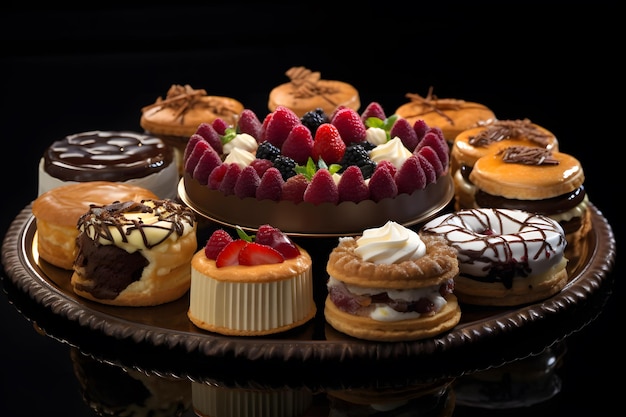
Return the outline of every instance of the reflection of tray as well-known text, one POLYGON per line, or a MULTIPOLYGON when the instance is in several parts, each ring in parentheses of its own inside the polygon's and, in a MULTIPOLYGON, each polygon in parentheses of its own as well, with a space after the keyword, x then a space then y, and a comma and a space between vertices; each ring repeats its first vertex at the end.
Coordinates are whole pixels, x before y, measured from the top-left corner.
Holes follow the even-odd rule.
MULTIPOLYGON (((590 204, 592 229, 580 246, 580 256, 570 260, 569 270, 571 279, 567 286, 558 294, 543 302, 517 308, 481 308, 464 306, 461 322, 451 331, 433 338, 414 342, 390 343, 375 343, 354 339, 334 331, 325 321, 321 306, 315 319, 299 328, 272 337, 226 337, 203 331, 193 326, 187 318, 188 296, 162 306, 130 308, 107 306, 85 300, 73 294, 69 285, 70 272, 52 266, 38 258, 36 240, 36 224, 29 205, 15 218, 3 242, 2 260, 6 273, 13 283, 39 305, 51 311, 55 317, 66 319, 106 336, 132 343, 152 345, 167 350, 182 350, 189 358, 237 360, 270 363, 349 363, 356 364, 373 361, 384 364, 391 360, 411 359, 411 364, 421 358, 430 359, 448 353, 481 351, 484 342, 495 339, 507 339, 511 335, 532 333, 540 322, 552 323, 556 316, 565 317, 575 316, 591 302, 592 296, 604 284, 613 265, 615 256, 615 241, 611 227, 596 207, 590 204)), ((316 290, 325 289, 325 280, 321 258, 318 263, 316 290)), ((572 329, 550 327, 555 333, 552 342, 567 335, 572 329)), ((324 294, 317 293, 318 306, 322 305, 324 294)), ((319 241, 315 239, 309 242, 317 247, 319 241)))

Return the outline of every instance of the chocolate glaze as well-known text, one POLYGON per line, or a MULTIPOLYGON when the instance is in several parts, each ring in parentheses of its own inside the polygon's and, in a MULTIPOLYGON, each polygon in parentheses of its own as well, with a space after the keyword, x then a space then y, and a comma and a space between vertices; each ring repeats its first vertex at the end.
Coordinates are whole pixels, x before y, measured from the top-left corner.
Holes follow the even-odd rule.
POLYGON ((141 178, 160 171, 171 164, 173 160, 173 150, 160 139, 152 136, 128 131, 92 131, 71 135, 53 143, 44 154, 44 170, 52 176, 62 180, 82 182, 98 180, 117 182, 126 181, 133 178, 141 178))
POLYGON ((549 216, 562 213, 572 209, 582 202, 586 193, 583 185, 572 192, 551 198, 539 200, 526 200, 510 199, 500 196, 492 195, 480 190, 476 191, 475 198, 476 204, 480 207, 493 207, 524 210, 549 216))
POLYGON ((141 251, 136 251, 132 254, 114 245, 103 245, 91 240, 86 234, 82 233, 76 238, 78 253, 74 265, 84 269, 84 274, 93 282, 93 286, 76 285, 77 289, 90 293, 98 299, 114 299, 130 284, 140 279, 144 269, 148 264, 148 260, 142 255, 141 251))

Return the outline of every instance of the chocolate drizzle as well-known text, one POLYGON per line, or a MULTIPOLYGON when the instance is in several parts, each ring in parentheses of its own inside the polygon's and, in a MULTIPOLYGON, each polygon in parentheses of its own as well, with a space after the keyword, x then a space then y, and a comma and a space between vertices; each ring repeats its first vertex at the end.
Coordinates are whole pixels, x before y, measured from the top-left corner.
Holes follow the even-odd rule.
POLYGON ((289 77, 294 88, 294 97, 299 98, 308 98, 316 96, 320 96, 333 105, 337 105, 328 95, 334 94, 339 91, 336 87, 321 80, 321 76, 320 72, 313 72, 304 67, 291 67, 285 74, 289 77))
POLYGON ((484 147, 496 142, 508 139, 520 139, 524 138, 541 145, 547 147, 550 143, 553 137, 540 129, 527 118, 522 120, 500 120, 493 123, 477 134, 469 137, 468 143, 473 146, 484 147))
POLYGON ((142 112, 156 107, 160 107, 157 111, 169 108, 175 110, 174 120, 179 120, 182 125, 184 122, 184 117, 186 112, 195 108, 205 108, 214 113, 220 116, 227 117, 231 117, 237 114, 238 110, 234 106, 229 106, 229 102, 219 97, 208 96, 206 90, 202 89, 194 89, 188 84, 183 86, 174 84, 169 89, 165 99, 158 97, 156 102, 142 108, 142 112))
POLYGON ((157 246, 169 238, 173 232, 182 237, 185 222, 191 225, 195 223, 195 216, 191 209, 170 200, 164 200, 142 200, 142 202, 127 201, 123 202, 117 201, 108 205, 90 205, 90 210, 79 218, 77 227, 82 230, 91 230, 94 242, 101 239, 114 243, 114 237, 111 232, 111 228, 117 229, 124 242, 128 242, 126 237, 134 231, 139 231, 142 236, 144 246, 149 249, 157 246), (156 224, 146 224, 140 220, 127 218, 126 213, 154 213, 160 221, 156 224), (151 228, 156 228, 169 231, 162 239, 156 242, 149 241, 146 231, 151 228))
POLYGON ((468 109, 482 109, 486 107, 478 104, 469 105, 464 100, 447 98, 443 99, 439 99, 436 95, 433 94, 433 87, 431 86, 426 97, 423 97, 415 93, 407 93, 405 96, 410 99, 412 103, 422 106, 423 111, 403 117, 410 118, 419 117, 432 112, 436 113, 448 121, 451 125, 455 124, 453 119, 447 114, 444 112, 451 110, 455 111, 460 110, 463 108, 468 109))
POLYGON ((510 163, 514 163, 528 165, 558 165, 559 161, 553 157, 552 151, 544 148, 528 146, 511 146, 498 151, 497 155, 502 155, 503 162, 510 163))

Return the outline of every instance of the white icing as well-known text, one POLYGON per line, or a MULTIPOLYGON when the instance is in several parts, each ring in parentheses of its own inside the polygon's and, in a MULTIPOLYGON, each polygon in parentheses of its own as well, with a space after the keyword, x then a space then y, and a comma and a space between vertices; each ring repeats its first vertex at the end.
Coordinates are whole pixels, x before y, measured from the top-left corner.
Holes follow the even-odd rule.
POLYGON ((223 145, 223 153, 228 154, 232 152, 235 148, 253 153, 255 152, 258 147, 258 144, 255 138, 248 134, 242 133, 243 134, 238 134, 231 140, 223 145))
POLYGON ((366 130, 366 141, 378 146, 383 144, 387 142, 387 134, 384 129, 375 127, 371 127, 366 130))
POLYGON ((417 233, 393 221, 389 221, 381 227, 368 229, 363 232, 362 236, 357 239, 357 247, 354 252, 364 260, 377 264, 393 264, 405 261, 418 259, 425 255, 426 251, 426 246, 417 233))
POLYGON ((238 148, 233 148, 231 152, 227 156, 224 161, 224 163, 235 163, 239 165, 242 169, 249 165, 256 159, 256 155, 246 150, 238 148))
POLYGON ((480 277, 486 277, 494 266, 510 265, 526 263, 532 275, 541 274, 561 262, 566 244, 563 230, 557 221, 548 217, 519 210, 501 209, 466 209, 455 213, 442 215, 426 223, 421 232, 443 235, 457 251, 460 273, 480 277), (484 232, 491 229, 491 234, 484 232))
POLYGON ((402 165, 412 154, 403 144, 399 137, 395 137, 387 142, 377 146, 370 151, 370 158, 377 163, 378 163, 384 160, 389 160, 398 170, 402 165))

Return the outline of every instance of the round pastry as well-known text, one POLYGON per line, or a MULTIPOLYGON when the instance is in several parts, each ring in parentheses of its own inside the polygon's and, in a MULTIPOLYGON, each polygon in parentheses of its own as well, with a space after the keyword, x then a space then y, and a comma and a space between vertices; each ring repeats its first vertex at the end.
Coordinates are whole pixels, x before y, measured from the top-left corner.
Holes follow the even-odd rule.
POLYGON ((165 417, 180 416, 192 407, 192 394, 189 380, 177 379, 154 375, 150 375, 132 368, 122 367, 94 359, 90 356, 81 353, 78 348, 72 348, 70 352, 75 376, 78 381, 83 398, 86 404, 99 415, 114 416, 136 416, 165 417))
POLYGON ((357 338, 378 341, 402 341, 422 339, 440 334, 454 327, 460 321, 461 311, 454 293, 454 278, 459 272, 456 253, 441 237, 431 236, 420 237, 416 232, 391 221, 381 227, 365 230, 360 237, 342 237, 331 253, 326 267, 329 277, 327 285, 328 293, 325 304, 325 319, 336 330, 357 338))
POLYGON ((568 278, 566 267, 568 261, 564 254, 566 242, 563 230, 559 223, 545 216, 519 210, 489 209, 470 209, 442 215, 427 222, 419 231, 422 236, 442 236, 457 252, 460 274, 455 280, 455 293, 459 301, 470 304, 493 306, 515 306, 545 299, 557 293, 566 285, 568 278))
POLYGON ((450 166, 455 186, 455 204, 457 209, 473 208, 476 188, 469 178, 476 161, 482 157, 510 146, 533 146, 553 151, 558 150, 558 142, 554 134, 542 127, 533 123, 528 119, 521 120, 499 120, 490 125, 466 130, 455 137, 451 152, 450 166))
POLYGON ((76 239, 79 233, 77 226, 79 218, 88 211, 91 205, 103 205, 118 201, 150 199, 158 198, 154 193, 148 190, 134 185, 104 181, 89 181, 91 182, 75 183, 54 188, 40 195, 32 204, 32 211, 37 223, 37 244, 39 257, 51 264, 61 268, 71 270, 76 256, 76 239))
POLYGON ((300 117, 310 111, 320 108, 327 114, 331 114, 339 107, 347 107, 357 111, 360 107, 360 99, 358 91, 354 86, 342 81, 321 79, 321 72, 313 72, 304 67, 292 67, 285 73, 292 81, 280 85, 272 89, 269 94, 268 107, 271 112, 275 111, 278 106, 283 106, 289 108, 300 117))
POLYGON ((174 85, 170 87, 165 98, 159 97, 153 104, 143 107, 140 122, 141 127, 151 134, 160 138, 166 143, 174 148, 176 160, 181 176, 183 171, 182 156, 190 136, 195 133, 201 123, 212 123, 219 118, 229 126, 235 126, 238 119, 244 108, 243 104, 233 98, 221 96, 210 95, 203 89, 194 89, 188 85, 174 85))
POLYGON ((584 186, 585 176, 580 162, 571 155, 557 151, 553 152, 537 147, 511 146, 481 158, 476 162, 469 177, 476 190, 474 197, 476 207, 494 207, 524 210, 548 216, 559 222, 565 233, 569 246, 575 247, 590 228, 590 214, 588 210, 588 198, 584 186))
POLYGON ((261 225, 253 239, 239 228, 240 237, 234 239, 222 228, 212 233, 205 247, 194 255, 192 261, 189 318, 195 325, 203 329, 227 335, 246 336, 257 336, 283 332, 301 325, 313 318, 316 312, 316 306, 313 297, 312 262, 309 253, 276 228, 269 225, 261 225))
POLYGON ((195 215, 190 209, 171 200, 146 200, 140 201, 123 201, 101 206, 93 205, 78 221, 79 235, 76 240, 77 252, 71 284, 75 293, 85 298, 105 304, 123 306, 153 306, 176 300, 189 290, 191 277, 191 259, 197 248, 195 215))
POLYGON ((449 148, 439 130, 422 126, 396 129, 396 124, 385 124, 383 119, 368 116, 367 110, 361 115, 349 108, 340 109, 331 120, 324 113, 310 112, 300 118, 288 108, 280 106, 265 117, 260 130, 249 127, 262 124, 253 112, 244 113, 239 121, 236 134, 219 150, 206 137, 208 128, 191 137, 184 156, 186 173, 179 194, 182 200, 203 216, 227 225, 237 225, 254 231, 259 225, 269 223, 289 234, 357 234, 372 226, 379 226, 390 220, 403 224, 414 224, 444 207, 452 199, 453 187, 448 170, 449 148), (362 117, 379 120, 376 126, 365 127, 362 117))
POLYGON ((465 130, 490 124, 497 120, 493 111, 483 104, 456 99, 446 98, 440 99, 433 95, 433 88, 430 87, 428 94, 425 98, 417 94, 407 92, 406 97, 411 101, 402 105, 396 109, 395 114, 407 120, 412 124, 419 120, 424 120, 427 125, 441 129, 447 142, 451 145, 457 135, 465 130))
POLYGON ((121 182, 145 188, 152 191, 160 198, 176 198, 179 175, 173 157, 173 149, 156 137, 129 131, 90 131, 70 135, 55 142, 47 148, 39 163, 38 174, 38 195, 60 186, 82 182, 95 181, 121 182))

